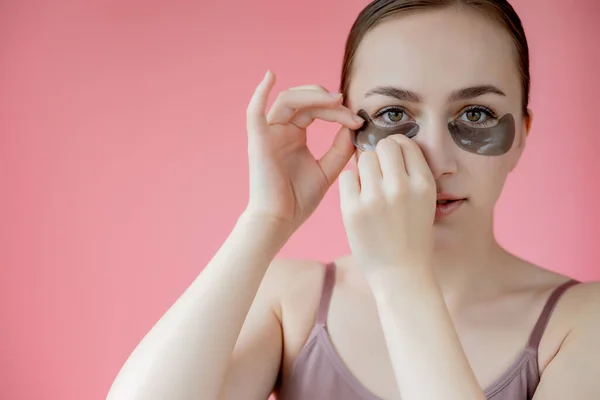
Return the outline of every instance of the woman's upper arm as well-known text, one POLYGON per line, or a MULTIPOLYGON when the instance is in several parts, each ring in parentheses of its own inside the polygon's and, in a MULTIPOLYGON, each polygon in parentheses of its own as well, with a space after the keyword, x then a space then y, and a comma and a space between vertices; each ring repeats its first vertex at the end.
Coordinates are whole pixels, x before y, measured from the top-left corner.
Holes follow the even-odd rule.
POLYGON ((266 400, 271 394, 278 378, 282 356, 283 333, 281 323, 280 303, 281 275, 275 270, 285 261, 275 261, 269 268, 263 280, 247 316, 234 349, 229 365, 220 396, 220 400, 236 400, 240 399, 253 400, 266 400))

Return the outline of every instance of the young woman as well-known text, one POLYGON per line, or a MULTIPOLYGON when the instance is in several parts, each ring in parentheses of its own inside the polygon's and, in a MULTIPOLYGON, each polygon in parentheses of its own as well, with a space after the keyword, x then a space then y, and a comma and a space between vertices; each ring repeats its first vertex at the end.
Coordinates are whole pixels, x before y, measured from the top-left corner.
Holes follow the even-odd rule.
POLYGON ((112 386, 109 399, 226 399, 263 400, 273 393, 281 400, 392 400, 487 399, 584 400, 600 399, 600 286, 592 283, 578 283, 509 254, 496 241, 493 234, 493 210, 507 176, 522 155, 531 125, 528 48, 521 21, 505 0, 375 0, 358 16, 347 41, 339 95, 318 85, 294 88, 281 92, 270 109, 265 106, 276 78, 269 72, 250 100, 247 116, 251 192, 248 204, 228 239, 204 270, 139 344, 125 364, 112 386), (273 260, 280 249, 318 205, 328 189, 339 178, 342 216, 352 253, 326 265, 312 261, 273 260), (316 119, 338 122, 341 127, 330 150, 318 161, 306 148, 306 129, 316 119), (386 130, 412 124, 418 133, 412 138, 400 133, 385 137, 365 151, 355 149, 352 138, 365 125, 386 130), (355 168, 343 171, 351 159, 355 168))

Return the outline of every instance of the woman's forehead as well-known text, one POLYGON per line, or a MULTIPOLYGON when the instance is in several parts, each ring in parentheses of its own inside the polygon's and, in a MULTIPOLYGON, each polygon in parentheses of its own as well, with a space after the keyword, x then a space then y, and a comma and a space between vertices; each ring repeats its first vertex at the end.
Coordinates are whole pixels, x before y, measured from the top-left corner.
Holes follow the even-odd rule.
POLYGON ((449 9, 413 12, 394 17, 379 24, 366 34, 359 46, 352 67, 351 91, 356 94, 363 93, 377 85, 397 85, 423 94, 426 98, 428 93, 450 92, 460 87, 466 87, 478 84, 490 84, 502 87, 508 95, 518 95, 520 91, 520 80, 515 49, 510 35, 498 24, 476 11, 449 9))

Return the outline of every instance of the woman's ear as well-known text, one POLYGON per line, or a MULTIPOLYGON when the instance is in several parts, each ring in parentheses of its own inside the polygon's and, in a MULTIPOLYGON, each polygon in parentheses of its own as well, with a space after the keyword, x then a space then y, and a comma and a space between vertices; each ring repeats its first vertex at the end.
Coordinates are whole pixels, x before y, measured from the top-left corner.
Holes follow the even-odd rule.
POLYGON ((513 152, 509 167, 509 171, 512 172, 517 165, 521 157, 525 147, 528 136, 530 132, 533 118, 533 113, 531 109, 527 109, 527 114, 523 116, 522 128, 518 138, 518 141, 515 152, 513 152))
POLYGON ((519 136, 518 141, 518 145, 517 143, 518 148, 522 150, 525 146, 527 138, 529 135, 531 129, 533 117, 533 113, 531 109, 527 109, 527 114, 523 115, 521 134, 519 136))
POLYGON ((524 125, 525 131, 525 135, 528 136, 530 132, 534 115, 532 110, 528 108, 527 111, 527 115, 524 116, 524 121, 525 127, 524 125))

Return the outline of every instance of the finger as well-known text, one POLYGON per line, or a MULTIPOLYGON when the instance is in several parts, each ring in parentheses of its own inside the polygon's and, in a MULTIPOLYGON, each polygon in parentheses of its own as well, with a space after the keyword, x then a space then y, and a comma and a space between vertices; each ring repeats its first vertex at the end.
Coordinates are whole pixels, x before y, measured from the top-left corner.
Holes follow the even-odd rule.
POLYGON ((316 107, 299 110, 289 122, 302 129, 307 128, 315 119, 319 119, 330 122, 337 122, 353 130, 358 129, 365 121, 346 107, 342 105, 338 105, 337 107, 329 108, 316 107))
POLYGON ((352 206, 359 196, 361 191, 359 179, 357 172, 350 170, 345 170, 340 174, 339 179, 340 205, 343 213, 349 210, 353 207, 352 206))
POLYGON ((331 147, 321 158, 318 162, 327 180, 328 185, 331 186, 342 170, 348 163, 354 152, 355 148, 350 138, 348 128, 342 127, 337 133, 331 147))
POLYGON ((376 149, 382 174, 384 185, 392 187, 396 187, 403 184, 408 178, 408 174, 406 170, 402 148, 394 139, 386 138, 377 143, 376 149))
POLYGON ((381 188, 382 178, 380 167, 377 154, 375 151, 367 151, 360 154, 358 161, 358 168, 361 190, 361 195, 365 195, 367 197, 379 193, 381 188))
POLYGON ((329 93, 329 92, 324 86, 316 84, 307 84, 309 85, 304 85, 290 88, 289 90, 305 90, 303 89, 314 90, 329 93))
POLYGON ((332 94, 325 92, 309 89, 300 89, 296 90, 288 90, 281 92, 273 104, 267 115, 267 124, 283 124, 289 122, 298 109, 316 107, 327 107, 329 108, 338 106, 341 102, 342 95, 338 94, 332 94))
POLYGON ((362 150, 356 149, 355 147, 355 151, 352 157, 351 158, 351 162, 350 164, 356 171, 358 167, 358 159, 359 155, 362 150))
POLYGON ((267 122, 265 117, 268 99, 270 93, 275 84, 276 79, 275 74, 270 71, 267 71, 266 75, 256 88, 251 98, 247 108, 247 126, 248 132, 263 132, 267 125, 267 122))
POLYGON ((393 135, 388 137, 396 142, 401 147, 406 171, 409 176, 419 174, 423 176, 427 176, 431 174, 431 172, 424 155, 418 144, 414 140, 410 139, 403 135, 393 135))

